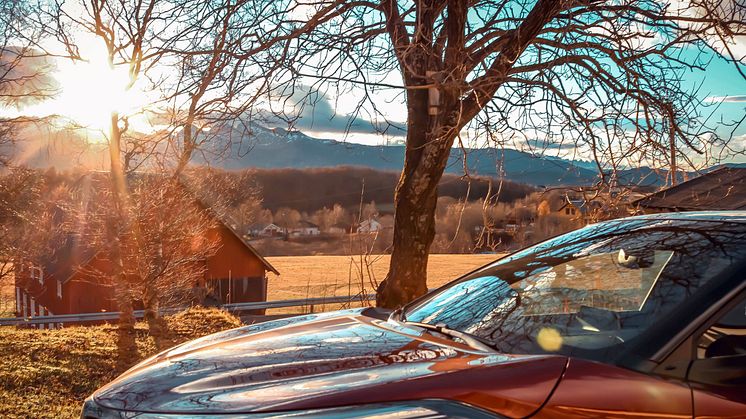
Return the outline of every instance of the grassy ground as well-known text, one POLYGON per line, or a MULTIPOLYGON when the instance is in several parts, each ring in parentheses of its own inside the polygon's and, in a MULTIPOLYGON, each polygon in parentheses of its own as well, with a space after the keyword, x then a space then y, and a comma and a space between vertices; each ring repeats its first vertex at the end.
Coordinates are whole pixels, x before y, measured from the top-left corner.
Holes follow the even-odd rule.
MULTIPOLYGON (((116 377, 119 372, 115 370, 116 352, 116 329, 111 326, 90 326, 50 330, 18 329, 11 327, 0 327, 0 418, 78 418, 83 400, 96 389, 116 377)), ((241 324, 238 319, 222 311, 211 309, 193 309, 168 319, 171 343, 175 344, 221 330, 236 327, 241 324)), ((154 354, 157 350, 147 335, 144 325, 138 324, 138 346, 141 359, 154 354)))
MULTIPOLYGON (((12 327, 0 327, 0 418, 78 418, 83 400, 96 389, 116 377, 119 372, 115 370, 116 330, 113 326, 90 326, 51 330, 19 329, 12 327)), ((367 258, 340 256, 311 256, 307 257, 274 257, 269 260, 283 275, 269 278, 268 300, 329 296, 344 296, 373 292, 375 284, 385 276, 389 260, 389 256, 371 256, 367 258)), ((239 319, 219 310, 192 309, 185 313, 169 318, 170 341, 175 344, 214 332, 238 326, 239 319)), ((432 288, 442 284, 495 259, 496 255, 433 255, 430 260, 427 285, 432 288)), ((151 339, 147 337, 145 326, 138 323, 138 346, 141 359, 151 355, 157 351, 151 339)), ((315 307, 315 311, 339 309, 339 304, 323 307, 315 307)))
MULTIPOLYGON (((281 273, 280 277, 269 273, 268 301, 331 296, 354 296, 360 293, 375 293, 375 286, 384 279, 388 268, 390 255, 372 255, 368 256, 302 256, 270 257, 266 259, 281 273)), ((467 254, 438 254, 430 256, 428 267, 428 287, 432 289, 496 259, 499 255, 467 254)), ((332 310, 340 308, 338 304, 324 307, 315 307, 314 310, 332 310)), ((293 313, 293 309, 271 310, 270 313, 293 313)))

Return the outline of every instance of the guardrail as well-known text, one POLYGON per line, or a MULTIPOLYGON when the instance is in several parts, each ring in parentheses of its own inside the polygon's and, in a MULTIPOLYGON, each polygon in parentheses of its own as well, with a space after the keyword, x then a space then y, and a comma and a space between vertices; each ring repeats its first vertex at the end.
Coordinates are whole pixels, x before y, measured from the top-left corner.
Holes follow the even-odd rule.
MULTIPOLYGON (((310 306, 313 313, 315 306, 339 303, 350 303, 374 300, 376 294, 359 294, 354 296, 340 296, 283 300, 260 302, 253 302, 226 304, 219 307, 231 312, 238 313, 255 310, 292 307, 301 307, 310 306)), ((0 326, 27 325, 38 325, 110 321, 119 319, 120 312, 98 312, 96 313, 87 313, 45 316, 0 318, 0 326)), ((144 310, 136 310, 133 315, 140 320, 144 314, 144 310)), ((178 311, 178 309, 163 310, 164 314, 178 311)))

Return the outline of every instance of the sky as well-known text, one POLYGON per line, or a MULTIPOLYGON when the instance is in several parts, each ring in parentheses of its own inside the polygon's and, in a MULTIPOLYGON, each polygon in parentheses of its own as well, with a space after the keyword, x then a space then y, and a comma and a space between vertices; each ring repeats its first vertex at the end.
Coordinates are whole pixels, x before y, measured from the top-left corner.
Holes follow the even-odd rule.
MULTIPOLYGON (((140 85, 126 92, 121 88, 127 81, 126 70, 122 68, 112 71, 108 68, 104 46, 92 38, 80 37, 79 42, 88 62, 76 63, 65 60, 58 60, 54 76, 61 87, 59 95, 51 100, 25 107, 23 113, 38 116, 58 114, 67 116, 79 123, 90 127, 88 137, 93 141, 104 141, 108 117, 112 110, 133 114, 137 114, 144 104, 151 100, 140 85)), ((301 106, 297 108, 300 116, 294 127, 313 137, 371 145, 401 144, 405 139, 406 104, 401 89, 379 89, 372 94, 378 113, 364 107, 362 113, 353 115, 363 95, 362 91, 354 87, 341 92, 334 90, 319 91, 300 81, 301 88, 293 99, 299 102, 310 92, 314 100, 313 106, 301 106), (384 127, 388 128, 384 134, 380 132, 384 127)), ((684 84, 692 87, 699 86, 699 95, 714 106, 708 125, 717 127, 718 134, 725 137, 733 136, 742 147, 746 147, 746 123, 734 128, 718 122, 738 120, 746 114, 746 79, 730 64, 712 53, 712 60, 706 71, 686 72, 684 84)), ((146 115, 140 114, 130 119, 133 130, 147 131, 149 124, 146 115)), ((394 72, 385 77, 385 82, 392 85, 402 85, 401 77, 394 72)), ((746 51, 746 40, 736 40, 740 51, 746 51)), ((553 152, 568 155, 573 151, 556 148, 553 152)), ((482 146, 484 142, 476 142, 467 145, 482 146)), ((0 110, 0 114, 12 112, 16 111, 0 110)))

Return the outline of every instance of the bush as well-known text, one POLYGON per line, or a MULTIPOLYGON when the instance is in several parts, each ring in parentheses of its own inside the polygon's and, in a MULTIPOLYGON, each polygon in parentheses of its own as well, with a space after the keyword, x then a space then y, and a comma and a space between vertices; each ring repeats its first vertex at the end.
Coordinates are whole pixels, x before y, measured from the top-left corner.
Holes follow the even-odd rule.
POLYGON ((194 307, 171 316, 166 317, 170 338, 179 342, 190 340, 223 330, 240 327, 242 324, 239 318, 223 310, 212 308, 194 307))

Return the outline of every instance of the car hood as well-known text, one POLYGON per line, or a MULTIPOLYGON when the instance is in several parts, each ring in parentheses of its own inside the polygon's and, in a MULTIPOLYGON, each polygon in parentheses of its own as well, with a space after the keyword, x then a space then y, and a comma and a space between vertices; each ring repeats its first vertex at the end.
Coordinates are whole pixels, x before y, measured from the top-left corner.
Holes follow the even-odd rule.
POLYGON ((183 344, 140 363, 92 395, 95 402, 108 408, 156 413, 245 413, 317 408, 363 403, 430 398, 454 399, 513 416, 523 416, 533 413, 546 399, 556 384, 566 364, 566 358, 558 356, 515 356, 475 350, 455 342, 438 338, 418 328, 366 316, 361 309, 282 319, 226 331, 183 344))

